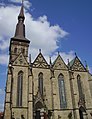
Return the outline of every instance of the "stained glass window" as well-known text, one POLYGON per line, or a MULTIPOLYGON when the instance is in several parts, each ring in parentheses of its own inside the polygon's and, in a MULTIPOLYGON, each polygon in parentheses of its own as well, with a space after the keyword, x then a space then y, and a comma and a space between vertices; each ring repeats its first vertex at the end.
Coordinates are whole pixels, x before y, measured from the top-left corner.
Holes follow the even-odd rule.
POLYGON ((60 107, 62 108, 66 108, 67 106, 66 98, 65 87, 64 78, 63 74, 60 74, 58 77, 59 89, 60 103, 60 107))
POLYGON ((38 84, 39 90, 41 95, 43 95, 43 73, 41 71, 38 76, 38 84))
POLYGON ((18 74, 17 89, 17 106, 22 106, 22 93, 23 81, 23 72, 21 70, 18 74))
POLYGON ((79 97, 80 99, 84 99, 83 90, 82 88, 81 77, 79 74, 77 77, 77 83, 78 87, 79 97))

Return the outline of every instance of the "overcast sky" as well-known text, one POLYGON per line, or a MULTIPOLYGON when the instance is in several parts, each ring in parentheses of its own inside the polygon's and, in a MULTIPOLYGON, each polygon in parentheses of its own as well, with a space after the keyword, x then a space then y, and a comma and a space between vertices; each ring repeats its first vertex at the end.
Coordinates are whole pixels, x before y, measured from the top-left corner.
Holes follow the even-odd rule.
MULTIPOLYGON (((24 0, 25 11, 25 15, 26 19, 25 18, 26 32, 26 36, 30 41, 29 53, 31 53, 32 57, 32 61, 36 58, 38 53, 39 53, 39 49, 42 49, 42 52, 44 56, 48 62, 49 64, 49 56, 53 57, 51 58, 53 62, 57 56, 57 52, 59 51, 61 55, 65 62, 66 63, 67 63, 67 59, 72 60, 75 56, 75 51, 81 60, 85 67, 85 60, 88 63, 90 72, 92 72, 92 60, 91 62, 92 56, 92 0, 30 0, 24 0)), ((22 0, 1 0, 0 3, 0 111, 3 110, 4 96, 4 92, 6 83, 7 75, 7 68, 9 55, 8 54, 10 38, 14 36, 15 32, 15 28, 17 23, 17 18, 20 11, 21 1, 22 0)))

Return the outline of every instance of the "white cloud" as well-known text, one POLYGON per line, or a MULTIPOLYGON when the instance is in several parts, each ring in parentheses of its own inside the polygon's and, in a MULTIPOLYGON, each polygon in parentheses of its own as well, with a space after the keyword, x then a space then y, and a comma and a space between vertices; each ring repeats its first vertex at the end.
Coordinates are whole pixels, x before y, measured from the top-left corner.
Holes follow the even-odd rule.
POLYGON ((62 29, 57 25, 51 26, 47 19, 47 16, 43 15, 45 16, 40 17, 36 20, 34 20, 28 13, 28 18, 26 19, 26 23, 28 27, 26 29, 27 35, 28 33, 28 38, 32 40, 31 41, 30 50, 29 50, 32 55, 33 59, 36 55, 37 57, 38 49, 42 49, 42 51, 45 56, 50 55, 51 55, 51 53, 55 51, 58 47, 57 45, 57 41, 61 38, 66 37, 64 36, 68 35, 68 33, 62 29))
MULTIPOLYGON (((28 9, 32 6, 32 3, 29 2, 29 0, 24 0, 24 7, 28 9)), ((13 3, 22 3, 22 0, 9 0, 13 3)))
POLYGON ((4 90, 2 89, 0 89, 0 95, 3 95, 4 94, 4 90))
POLYGON ((28 0, 25 0, 24 3, 24 7, 29 9, 32 5, 28 0))
POLYGON ((68 58, 70 62, 73 58, 74 60, 75 54, 75 52, 73 51, 71 51, 67 53, 63 52, 59 53, 61 54, 61 56, 65 62, 67 65, 68 63, 68 58))
MULTIPOLYGON (((58 47, 57 42, 63 38, 68 35, 68 33, 62 29, 59 25, 51 25, 51 24, 48 20, 46 15, 41 16, 37 19, 34 19, 25 9, 25 14, 26 18, 25 22, 26 28, 26 34, 27 38, 31 41, 31 46, 30 44, 29 52, 32 54, 33 60, 36 55, 37 57, 38 49, 42 49, 42 51, 45 56, 45 57, 49 56, 54 52, 56 51, 59 46, 58 47)), ((9 39, 14 36, 15 30, 15 26, 17 23, 17 17, 19 13, 20 9, 20 8, 18 5, 17 7, 13 5, 13 6, 0 7, 0 13, 4 13, 2 14, 0 14, 0 50, 1 52, 6 51, 9 46, 9 39)), ((8 62, 7 61, 8 55, 4 54, 5 55, 0 54, 0 64, 4 64, 8 62)), ((68 55, 69 56, 67 53, 66 56, 68 55)), ((70 55, 71 57, 71 54, 70 55)))
POLYGON ((3 37, 0 37, 0 50, 6 50, 4 49, 8 48, 9 40, 6 40, 6 43, 3 37))
POLYGON ((8 65, 9 57, 7 54, 2 54, 4 55, 0 54, 0 64, 6 65, 7 63, 8 65))

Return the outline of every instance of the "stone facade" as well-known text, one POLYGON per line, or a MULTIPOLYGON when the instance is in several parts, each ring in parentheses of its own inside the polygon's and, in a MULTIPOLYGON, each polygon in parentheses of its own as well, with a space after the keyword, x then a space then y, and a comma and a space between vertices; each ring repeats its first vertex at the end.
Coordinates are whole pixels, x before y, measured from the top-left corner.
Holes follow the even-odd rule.
POLYGON ((6 87, 5 105, 4 112, 4 119, 92 119, 92 77, 88 70, 83 65, 77 56, 70 62, 66 65, 63 60, 59 54, 58 55, 56 59, 52 64, 50 58, 50 63, 49 65, 40 51, 37 57, 32 64, 31 59, 31 57, 28 62, 28 49, 30 41, 25 38, 25 30, 24 19, 25 19, 23 10, 23 6, 22 5, 20 13, 18 17, 18 23, 16 27, 16 30, 15 35, 10 41, 10 46, 9 50, 10 54, 10 58, 8 68, 6 87), (59 84, 59 81, 60 75, 62 80, 61 79, 59 84))

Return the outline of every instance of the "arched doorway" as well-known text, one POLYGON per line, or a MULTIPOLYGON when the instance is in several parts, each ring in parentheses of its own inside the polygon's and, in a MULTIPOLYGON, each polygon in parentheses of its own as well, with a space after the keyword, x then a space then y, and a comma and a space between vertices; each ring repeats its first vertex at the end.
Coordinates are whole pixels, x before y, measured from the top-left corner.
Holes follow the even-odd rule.
POLYGON ((84 107, 82 105, 79 109, 79 113, 80 119, 84 119, 83 114, 84 113, 86 113, 86 111, 84 107))
POLYGON ((42 103, 39 101, 35 104, 35 119, 41 119, 41 110, 43 107, 42 103))
POLYGON ((35 115, 35 119, 41 119, 40 112, 40 110, 36 110, 35 115))
POLYGON ((79 111, 80 119, 83 119, 83 113, 79 108, 79 111))

